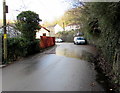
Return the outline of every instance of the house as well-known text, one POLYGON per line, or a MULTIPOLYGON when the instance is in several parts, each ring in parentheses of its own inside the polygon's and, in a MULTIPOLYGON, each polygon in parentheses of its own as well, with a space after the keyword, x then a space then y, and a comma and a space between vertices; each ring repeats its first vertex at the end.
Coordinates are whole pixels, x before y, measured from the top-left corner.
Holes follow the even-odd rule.
POLYGON ((46 27, 43 27, 43 25, 39 31, 37 31, 36 36, 36 38, 40 38, 40 36, 46 36, 55 37, 55 34, 61 31, 63 31, 63 28, 57 24, 54 25, 46 27))
POLYGON ((73 31, 80 29, 80 24, 70 24, 64 28, 66 29, 64 30, 68 31, 75 30, 73 31))
MULTIPOLYGON (((15 29, 14 20, 6 20, 7 25, 6 28, 7 32, 7 36, 11 38, 13 37, 17 37, 21 35, 21 32, 15 29)), ((3 21, 4 20, 0 19, 0 34, 4 34, 3 29, 3 21)))
POLYGON ((39 25, 41 28, 41 29, 36 32, 36 38, 39 39, 40 39, 40 36, 50 36, 50 30, 43 26, 39 25))
MULTIPOLYGON (((21 35, 21 32, 15 29, 14 25, 7 25, 6 29, 7 31, 7 36, 11 38, 13 37, 17 37, 21 35)), ((4 34, 3 29, 3 27, 0 27, 0 34, 4 34)))
POLYGON ((59 32, 64 31, 64 30, 60 25, 56 24, 54 28, 55 34, 59 32))
POLYGON ((56 24, 55 25, 47 27, 52 33, 50 34, 55 36, 55 34, 59 32, 64 31, 64 30, 60 25, 56 24))
POLYGON ((55 37, 55 25, 51 25, 53 26, 49 26, 46 28, 50 30, 50 35, 51 37, 55 37))
POLYGON ((36 38, 39 39, 40 39, 40 36, 50 36, 50 32, 43 28, 40 29, 40 30, 36 32, 36 38))

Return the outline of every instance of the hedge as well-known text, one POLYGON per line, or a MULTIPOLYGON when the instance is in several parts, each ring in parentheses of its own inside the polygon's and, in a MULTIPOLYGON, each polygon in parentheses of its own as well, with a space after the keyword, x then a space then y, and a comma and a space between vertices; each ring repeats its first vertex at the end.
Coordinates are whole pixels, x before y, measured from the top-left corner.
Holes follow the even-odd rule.
POLYGON ((27 39, 21 38, 8 38, 8 43, 7 41, 8 45, 7 43, 8 47, 7 45, 8 49, 8 61, 14 61, 21 57, 25 57, 29 55, 34 54, 40 51, 39 43, 40 41, 39 40, 29 41, 27 39))

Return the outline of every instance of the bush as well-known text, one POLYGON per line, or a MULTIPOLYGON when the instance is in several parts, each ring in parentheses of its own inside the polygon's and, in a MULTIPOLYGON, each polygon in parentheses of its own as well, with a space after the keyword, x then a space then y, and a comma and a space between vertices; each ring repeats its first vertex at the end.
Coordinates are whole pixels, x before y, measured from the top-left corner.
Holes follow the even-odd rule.
POLYGON ((57 37, 64 39, 63 40, 63 41, 68 42, 73 42, 74 36, 77 32, 78 31, 62 31, 64 32, 59 32, 57 33, 57 37))
POLYGON ((111 78, 110 82, 116 86, 118 86, 119 87, 115 89, 120 89, 119 86, 120 85, 119 80, 120 80, 119 77, 120 73, 119 72, 120 52, 120 14, 119 10, 120 6, 120 2, 103 2, 99 3, 95 2, 97 3, 86 3, 86 8, 83 9, 84 14, 82 14, 82 16, 84 19, 83 24, 83 28, 81 29, 84 29, 87 39, 89 39, 90 43, 95 44, 100 51, 99 52, 100 58, 98 59, 99 61, 99 65, 103 70, 105 74, 111 78), (90 27, 94 26, 96 30, 96 28, 100 29, 100 31, 99 35, 95 34, 95 31, 92 30, 93 33, 91 35, 90 31, 92 31, 88 28, 92 28, 90 27), (96 22, 92 19, 95 18, 97 17, 98 21, 96 22), (91 23, 92 23, 92 25, 88 24, 91 23), (87 11, 89 12, 86 12, 87 11))
POLYGON ((36 53, 40 51, 40 45, 39 47, 40 40, 37 40, 33 41, 29 41, 27 47, 27 55, 35 54, 36 53))
POLYGON ((12 61, 16 60, 21 57, 24 57, 29 55, 34 54, 40 51, 39 42, 39 40, 29 41, 27 39, 21 38, 8 38, 8 61, 12 61))

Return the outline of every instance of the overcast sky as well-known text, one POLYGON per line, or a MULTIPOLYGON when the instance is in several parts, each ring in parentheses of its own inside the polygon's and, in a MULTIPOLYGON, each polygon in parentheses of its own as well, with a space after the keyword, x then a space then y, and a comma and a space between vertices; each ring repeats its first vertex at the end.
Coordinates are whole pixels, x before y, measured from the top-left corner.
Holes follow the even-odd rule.
MULTIPOLYGON (((17 15, 22 11, 26 10, 30 10, 36 12, 43 21, 50 21, 54 20, 54 19, 59 17, 63 15, 66 10, 72 5, 69 4, 71 3, 65 2, 70 0, 68 0, 6 0, 6 4, 8 5, 9 9, 9 13, 7 13, 7 19, 14 20, 15 20, 17 15)), ((0 0, 0 18, 1 20, 3 16, 2 13, 3 13, 2 8, 2 4, 3 0, 0 0)))
MULTIPOLYGON (((6 4, 8 5, 9 9, 9 13, 7 15, 7 19, 14 20, 15 20, 17 15, 22 11, 29 10, 36 12, 42 20, 43 22, 46 21, 51 21, 63 15, 66 10, 71 7, 71 3, 69 2, 72 0, 6 0, 6 4)), ((2 16, 3 12, 3 10, 2 3, 3 5, 3 0, 0 0, 0 19, 2 19, 3 15, 2 16)), ((118 0, 78 0, 81 1, 100 1, 98 2, 105 1, 120 1, 118 0)))

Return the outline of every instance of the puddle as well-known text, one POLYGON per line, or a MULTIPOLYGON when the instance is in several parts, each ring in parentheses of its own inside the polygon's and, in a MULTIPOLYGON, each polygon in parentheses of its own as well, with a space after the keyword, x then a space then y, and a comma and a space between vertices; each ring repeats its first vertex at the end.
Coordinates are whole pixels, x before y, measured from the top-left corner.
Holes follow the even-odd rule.
POLYGON ((74 49, 64 48, 58 48, 60 47, 56 48, 56 55, 64 56, 68 57, 75 58, 83 60, 88 60, 89 58, 92 54, 93 53, 87 52, 89 51, 82 49, 84 50, 80 49, 76 49, 78 48, 74 49))
POLYGON ((74 52, 69 50, 65 48, 66 49, 56 49, 56 55, 59 55, 68 57, 75 58, 79 58, 80 60, 81 54, 81 53, 78 54, 75 50, 74 52))

